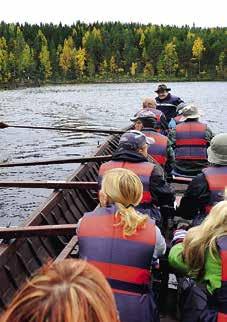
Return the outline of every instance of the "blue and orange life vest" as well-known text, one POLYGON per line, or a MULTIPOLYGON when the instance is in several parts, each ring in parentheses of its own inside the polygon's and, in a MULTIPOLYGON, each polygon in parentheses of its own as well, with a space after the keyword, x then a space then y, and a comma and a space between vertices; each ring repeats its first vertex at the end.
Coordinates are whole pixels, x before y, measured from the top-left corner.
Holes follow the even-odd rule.
POLYGON ((145 129, 141 131, 148 137, 150 137, 154 139, 156 141, 153 143, 154 144, 148 145, 148 154, 152 156, 160 165, 164 167, 167 161, 167 148, 168 138, 165 136, 161 134, 156 132, 149 129, 145 129))
POLYGON ((122 227, 117 224, 119 220, 116 216, 117 208, 113 205, 107 207, 99 208, 91 212, 84 215, 81 221, 78 232, 80 257, 85 259, 101 270, 110 284, 114 292, 128 294, 135 294, 147 293, 150 279, 150 270, 154 249, 156 242, 156 231, 155 226, 152 220, 148 219, 145 227, 132 236, 124 237, 122 227))
POLYGON ((206 181, 207 181, 210 193, 210 200, 209 204, 205 207, 205 214, 208 214, 213 206, 217 203, 223 200, 224 200, 224 192, 225 188, 227 185, 227 166, 222 166, 218 167, 216 166, 212 166, 214 167, 209 167, 202 170, 203 174, 205 175, 206 181))
POLYGON ((227 322, 227 236, 223 236, 219 238, 218 237, 217 243, 219 250, 219 252, 221 257, 222 273, 221 284, 221 288, 217 290, 216 294, 216 298, 218 306, 218 311, 217 322, 227 322))
POLYGON ((99 171, 99 181, 101 184, 102 178, 105 172, 111 169, 118 168, 125 168, 130 170, 134 172, 140 179, 143 185, 143 197, 141 201, 141 204, 150 204, 152 200, 152 196, 150 190, 150 178, 154 168, 153 164, 149 162, 137 162, 137 163, 122 161, 108 161, 110 162, 103 163, 100 168, 99 171))
POLYGON ((207 125, 196 121, 188 122, 179 123, 176 127, 176 141, 175 156, 176 160, 207 160, 207 145, 208 143, 206 139, 206 133, 207 125))

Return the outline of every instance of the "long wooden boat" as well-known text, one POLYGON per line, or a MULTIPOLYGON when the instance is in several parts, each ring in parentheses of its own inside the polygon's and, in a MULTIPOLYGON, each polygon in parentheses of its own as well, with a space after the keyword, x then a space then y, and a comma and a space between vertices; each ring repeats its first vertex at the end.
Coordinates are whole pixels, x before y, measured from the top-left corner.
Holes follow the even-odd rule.
MULTIPOLYGON (((0 310, 4 310, 21 284, 46 262, 50 259, 58 261, 68 257, 77 257, 78 249, 76 231, 74 237, 60 236, 34 237, 5 241, 4 239, 0 244, 0 279, 1 283, 0 292, 0 310)), ((49 225, 70 224, 76 224, 85 212, 93 210, 98 204, 97 191, 91 190, 59 190, 53 192, 45 203, 38 208, 32 215, 30 219, 26 222, 25 226, 49 225)), ((101 162, 97 161, 95 162, 90 162, 80 166, 78 170, 69 178, 69 181, 97 181, 99 167, 101 162)), ((120 138, 120 134, 110 136, 106 142, 100 147, 95 155, 98 156, 111 154, 116 150, 120 138)), ((181 185, 175 185, 179 192, 184 190, 181 185)), ((162 320, 166 322, 171 320, 162 320)))

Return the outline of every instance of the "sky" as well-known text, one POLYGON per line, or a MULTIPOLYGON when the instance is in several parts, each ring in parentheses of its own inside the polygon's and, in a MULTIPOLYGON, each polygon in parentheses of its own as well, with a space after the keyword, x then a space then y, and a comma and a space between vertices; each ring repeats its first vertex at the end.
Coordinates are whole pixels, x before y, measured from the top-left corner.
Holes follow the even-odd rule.
POLYGON ((34 0, 2 0, 0 12, 0 21, 10 22, 49 23, 57 24, 61 22, 69 25, 79 20, 84 22, 105 21, 137 22, 146 24, 147 23, 168 25, 176 25, 181 26, 186 24, 192 26, 194 22, 196 26, 205 27, 209 27, 222 26, 227 27, 227 0, 34 0))

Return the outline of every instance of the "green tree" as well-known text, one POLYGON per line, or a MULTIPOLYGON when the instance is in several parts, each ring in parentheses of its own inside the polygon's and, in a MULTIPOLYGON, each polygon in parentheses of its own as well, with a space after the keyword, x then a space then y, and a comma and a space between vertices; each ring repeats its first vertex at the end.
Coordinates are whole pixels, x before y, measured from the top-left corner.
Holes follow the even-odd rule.
POLYGON ((45 45, 44 44, 41 48, 40 55, 39 53, 40 65, 40 71, 42 79, 42 80, 46 80, 50 79, 50 78, 52 74, 52 69, 50 59, 50 54, 47 46, 45 45))
POLYGON ((175 75, 178 68, 179 63, 178 58, 177 52, 176 50, 176 46, 173 41, 171 42, 166 44, 159 61, 158 67, 159 71, 159 74, 163 74, 163 73, 169 76, 175 75))
POLYGON ((8 56, 6 40, 4 37, 1 37, 0 40, 0 81, 2 82, 6 82, 9 80, 10 76, 9 69, 8 71, 9 64, 8 66, 9 61, 8 60, 8 56))

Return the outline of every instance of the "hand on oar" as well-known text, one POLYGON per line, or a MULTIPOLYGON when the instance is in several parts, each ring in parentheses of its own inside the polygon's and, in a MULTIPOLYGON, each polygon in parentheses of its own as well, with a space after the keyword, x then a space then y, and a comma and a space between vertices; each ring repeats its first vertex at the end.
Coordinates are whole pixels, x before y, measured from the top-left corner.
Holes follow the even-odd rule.
POLYGON ((115 129, 103 129, 85 128, 81 128, 63 127, 55 127, 37 126, 18 125, 10 125, 3 122, 0 122, 0 129, 9 128, 15 128, 34 129, 43 129, 48 130, 67 131, 77 132, 90 133, 98 133, 117 134, 122 134, 126 132, 121 130, 115 129))

